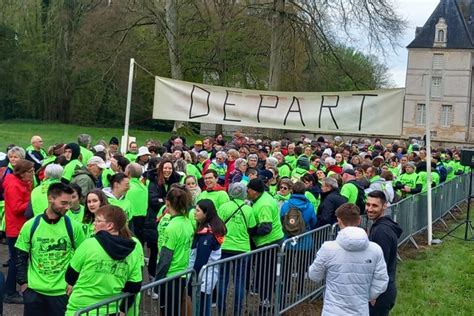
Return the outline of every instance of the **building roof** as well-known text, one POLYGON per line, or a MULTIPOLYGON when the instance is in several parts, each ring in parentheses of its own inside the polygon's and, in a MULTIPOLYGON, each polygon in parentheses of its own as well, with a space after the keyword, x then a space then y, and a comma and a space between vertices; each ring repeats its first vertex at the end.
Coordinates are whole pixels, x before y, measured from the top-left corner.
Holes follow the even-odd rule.
POLYGON ((440 0, 440 2, 424 25, 417 33, 414 40, 406 48, 431 48, 434 46, 435 32, 435 28, 440 18, 444 18, 447 25, 447 33, 446 48, 467 49, 474 49, 474 0, 440 0))

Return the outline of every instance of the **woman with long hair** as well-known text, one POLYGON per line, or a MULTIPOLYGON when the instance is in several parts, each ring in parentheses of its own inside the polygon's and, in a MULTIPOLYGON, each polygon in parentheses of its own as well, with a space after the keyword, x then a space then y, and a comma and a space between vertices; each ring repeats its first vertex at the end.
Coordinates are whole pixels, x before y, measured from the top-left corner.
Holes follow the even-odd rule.
MULTIPOLYGON (((159 236, 159 260, 156 267, 156 275, 155 280, 159 280, 168 277, 184 272, 188 268, 194 231, 189 215, 189 208, 191 207, 192 199, 190 192, 184 186, 174 185, 170 189, 166 196, 166 209, 170 216, 168 223, 159 236)), ((186 278, 178 278, 161 286, 159 290, 160 306, 162 310, 162 315, 179 315, 179 312, 181 304, 175 304, 186 297, 185 286, 186 288, 186 278)))
MULTIPOLYGON (((189 267, 194 269, 198 275, 204 265, 212 263, 220 259, 222 253, 221 248, 226 232, 226 227, 224 223, 219 217, 213 202, 208 199, 203 199, 197 203, 194 215, 198 226, 194 238, 192 246, 190 262, 189 267)), ((210 315, 211 305, 211 295, 216 284, 219 278, 219 270, 217 266, 213 266, 203 278, 205 279, 201 287, 200 304, 200 311, 199 315, 210 315)))
POLYGON ((6 230, 5 228, 9 255, 9 265, 6 283, 6 290, 5 303, 22 303, 23 300, 16 290, 16 279, 17 269, 16 265, 17 259, 17 252, 15 244, 21 229, 27 220, 24 214, 30 201, 30 197, 34 179, 34 163, 24 159, 19 159, 13 168, 13 173, 6 175, 3 184, 4 192, 5 210, 6 230))
MULTIPOLYGON (((127 224, 127 215, 119 206, 107 205, 98 209, 95 214, 94 224, 95 236, 86 240, 77 248, 66 272, 67 292, 69 299, 66 315, 72 315, 78 310, 125 292, 130 293, 139 293, 142 281, 143 250, 139 241, 133 238, 127 224)), ((118 314, 117 305, 113 303, 98 310, 101 315, 118 314)), ((120 312, 126 314, 133 306, 134 296, 127 298, 127 305, 124 300, 119 308, 120 312)))
POLYGON ((158 246, 157 243, 158 238, 157 227, 157 215, 159 211, 165 203, 167 194, 170 190, 172 184, 180 182, 180 175, 175 170, 171 160, 164 159, 160 163, 157 168, 155 173, 150 173, 149 177, 148 196, 148 207, 144 227, 144 239, 150 251, 148 266, 148 271, 150 280, 154 279, 156 267, 158 246))
POLYGON ((106 196, 101 189, 93 189, 85 196, 85 200, 84 215, 82 223, 83 223, 83 228, 86 238, 94 236, 95 233, 93 224, 95 219, 95 214, 99 208, 109 204, 106 196))
POLYGON ((108 180, 110 184, 110 187, 102 189, 108 199, 109 204, 114 205, 120 207, 127 215, 129 221, 131 218, 131 204, 129 200, 125 198, 126 194, 130 187, 129 182, 130 184, 130 179, 123 173, 116 173, 116 174, 108 176, 108 180))

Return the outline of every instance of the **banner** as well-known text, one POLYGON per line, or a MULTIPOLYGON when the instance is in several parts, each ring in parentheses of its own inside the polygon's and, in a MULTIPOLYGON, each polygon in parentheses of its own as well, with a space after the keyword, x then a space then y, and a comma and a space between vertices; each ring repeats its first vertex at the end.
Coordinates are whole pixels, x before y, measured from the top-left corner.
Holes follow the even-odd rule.
POLYGON ((377 135, 400 136, 402 132, 404 89, 396 89, 348 92, 280 92, 230 88, 180 81, 156 76, 155 83, 153 118, 160 119, 243 126, 278 129, 333 133, 370 134, 377 135))

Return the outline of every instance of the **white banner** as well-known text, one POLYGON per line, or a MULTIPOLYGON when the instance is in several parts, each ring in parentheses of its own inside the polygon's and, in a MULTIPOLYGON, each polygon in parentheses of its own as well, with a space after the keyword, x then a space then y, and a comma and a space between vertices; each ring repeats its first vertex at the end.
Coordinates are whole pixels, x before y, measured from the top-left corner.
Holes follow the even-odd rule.
POLYGON ((341 133, 400 136, 402 132, 404 89, 396 89, 348 92, 279 92, 230 88, 193 83, 160 77, 156 77, 153 115, 154 119, 160 119, 234 125, 255 127, 332 133, 336 132, 341 133))

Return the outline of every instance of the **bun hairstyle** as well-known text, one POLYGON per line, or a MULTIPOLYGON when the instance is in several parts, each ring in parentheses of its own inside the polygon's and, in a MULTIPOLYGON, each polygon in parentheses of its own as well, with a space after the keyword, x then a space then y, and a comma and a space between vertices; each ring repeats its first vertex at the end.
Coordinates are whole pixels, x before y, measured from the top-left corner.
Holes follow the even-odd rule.
POLYGON ((114 230, 117 231, 120 237, 128 239, 131 239, 132 235, 128 227, 127 220, 127 215, 120 207, 109 204, 101 207, 97 210, 96 215, 99 216, 103 216, 107 222, 111 222, 114 226, 114 230))
POLYGON ((183 185, 175 183, 171 187, 169 191, 166 196, 166 200, 168 201, 171 208, 179 214, 187 216, 191 207, 192 207, 193 201, 192 195, 190 191, 183 185))
POLYGON ((110 184, 110 186, 113 190, 114 184, 120 184, 125 178, 129 178, 123 173, 118 173, 111 175, 112 174, 107 175, 107 178, 110 184))

